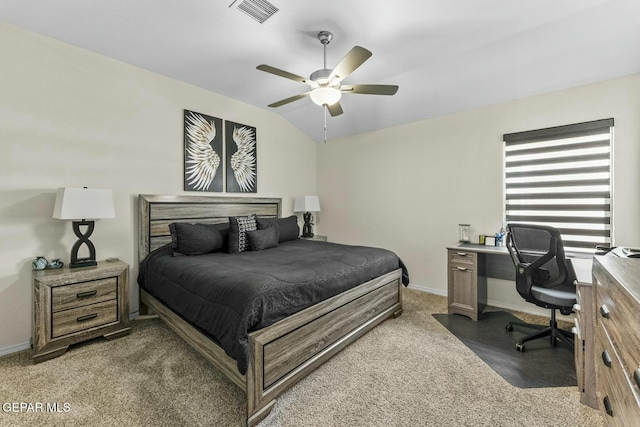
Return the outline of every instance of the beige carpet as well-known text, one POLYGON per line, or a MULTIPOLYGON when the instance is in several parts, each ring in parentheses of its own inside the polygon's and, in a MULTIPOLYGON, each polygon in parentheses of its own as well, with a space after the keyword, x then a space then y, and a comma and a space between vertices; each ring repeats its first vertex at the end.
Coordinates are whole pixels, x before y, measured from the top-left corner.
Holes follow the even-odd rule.
MULTIPOLYGON (((602 426, 599 412, 579 404, 579 394, 575 388, 518 389, 510 385, 444 328, 430 315, 435 312, 446 312, 446 299, 407 289, 404 293, 405 312, 400 318, 387 321, 350 346, 279 398, 271 414, 262 422, 261 427, 342 426, 602 426)), ((64 356, 33 366, 26 352, 0 358, 0 398, 3 408, 10 402, 58 404, 59 412, 0 412, 0 425, 15 426, 81 425, 104 426, 242 426, 246 402, 242 393, 158 320, 132 321, 132 335, 113 341, 98 340, 72 347, 64 356)))

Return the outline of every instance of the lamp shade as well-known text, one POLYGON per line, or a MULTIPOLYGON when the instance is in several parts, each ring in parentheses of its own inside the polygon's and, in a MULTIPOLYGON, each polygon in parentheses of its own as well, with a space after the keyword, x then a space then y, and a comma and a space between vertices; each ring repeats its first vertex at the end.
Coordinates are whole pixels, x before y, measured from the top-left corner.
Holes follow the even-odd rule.
POLYGON ((58 188, 53 213, 53 218, 77 220, 82 219, 96 219, 113 218, 115 217, 112 191, 108 189, 78 188, 58 188))
POLYGON ((300 196, 295 198, 294 203, 294 212, 318 212, 321 210, 320 207, 319 200, 318 196, 300 196))

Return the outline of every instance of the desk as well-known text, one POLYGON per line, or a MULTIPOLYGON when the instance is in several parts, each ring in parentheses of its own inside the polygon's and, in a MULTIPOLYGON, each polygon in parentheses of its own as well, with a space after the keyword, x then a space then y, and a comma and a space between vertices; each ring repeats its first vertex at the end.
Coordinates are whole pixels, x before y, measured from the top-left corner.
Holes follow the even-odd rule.
POLYGON ((487 300, 487 277, 515 281, 515 269, 507 248, 474 244, 460 244, 453 246, 447 247, 448 255, 448 312, 467 316, 476 321, 485 308, 487 300))
MULTIPOLYGON (((448 255, 448 313, 457 314, 468 316, 476 322, 487 304, 487 277, 515 281, 515 269, 507 248, 469 244, 461 244, 447 247, 448 255)), ((576 290, 577 296, 577 303, 574 307, 575 314, 575 364, 581 403, 597 408, 595 385, 594 357, 593 304, 592 286, 590 281, 579 279, 576 290)), ((640 368, 638 368, 638 378, 640 378, 640 368)), ((635 264, 640 266, 640 262, 635 264)))

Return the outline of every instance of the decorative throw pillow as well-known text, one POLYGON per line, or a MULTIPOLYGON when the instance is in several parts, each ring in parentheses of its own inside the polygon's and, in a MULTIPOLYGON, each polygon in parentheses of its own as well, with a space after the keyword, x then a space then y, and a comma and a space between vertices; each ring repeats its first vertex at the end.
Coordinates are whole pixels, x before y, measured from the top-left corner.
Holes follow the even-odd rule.
POLYGON ((283 242, 297 239, 300 231, 297 221, 297 218, 294 214, 286 218, 257 218, 257 223, 258 229, 265 229, 269 227, 274 227, 278 235, 278 241, 283 242))
POLYGON ((221 251, 228 252, 229 236, 229 226, 230 228, 229 222, 224 222, 226 223, 221 223, 215 224, 216 229, 219 231, 222 237, 222 242, 223 240, 221 251))
POLYGON ((171 234, 174 255, 199 255, 213 252, 222 248, 223 244, 223 238, 216 226, 211 224, 170 223, 169 227, 171 234))
POLYGON ((259 251, 265 249, 276 247, 278 246, 278 235, 276 229, 273 227, 268 227, 268 228, 251 231, 247 231, 246 233, 250 248, 253 251, 259 251))
POLYGON ((229 242, 228 253, 236 253, 243 252, 249 249, 249 244, 246 236, 246 232, 249 231, 257 230, 256 214, 247 216, 229 217, 229 242))

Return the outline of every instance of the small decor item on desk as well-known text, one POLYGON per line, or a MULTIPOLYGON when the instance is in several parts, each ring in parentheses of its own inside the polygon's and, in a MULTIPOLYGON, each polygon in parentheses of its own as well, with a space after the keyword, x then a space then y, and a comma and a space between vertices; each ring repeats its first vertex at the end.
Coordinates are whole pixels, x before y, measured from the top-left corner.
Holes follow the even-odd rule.
POLYGON ((500 228, 502 229, 495 235, 495 246, 503 246, 504 237, 506 233, 505 229, 504 228, 500 228))
POLYGON ((464 243, 470 243, 470 224, 459 224, 459 242, 464 243))
POLYGON ((487 235, 486 237, 485 235, 485 243, 483 243, 487 246, 495 246, 496 244, 496 237, 487 235))
POLYGON ((486 236, 482 234, 480 235, 479 236, 479 244, 481 245, 485 245, 485 238, 486 236))
POLYGON ((49 269, 58 269, 63 267, 64 263, 59 259, 55 259, 48 263, 46 268, 49 269))
POLYGON ((32 263, 32 268, 35 270, 43 270, 47 267, 48 263, 48 261, 42 256, 38 256, 32 263))

